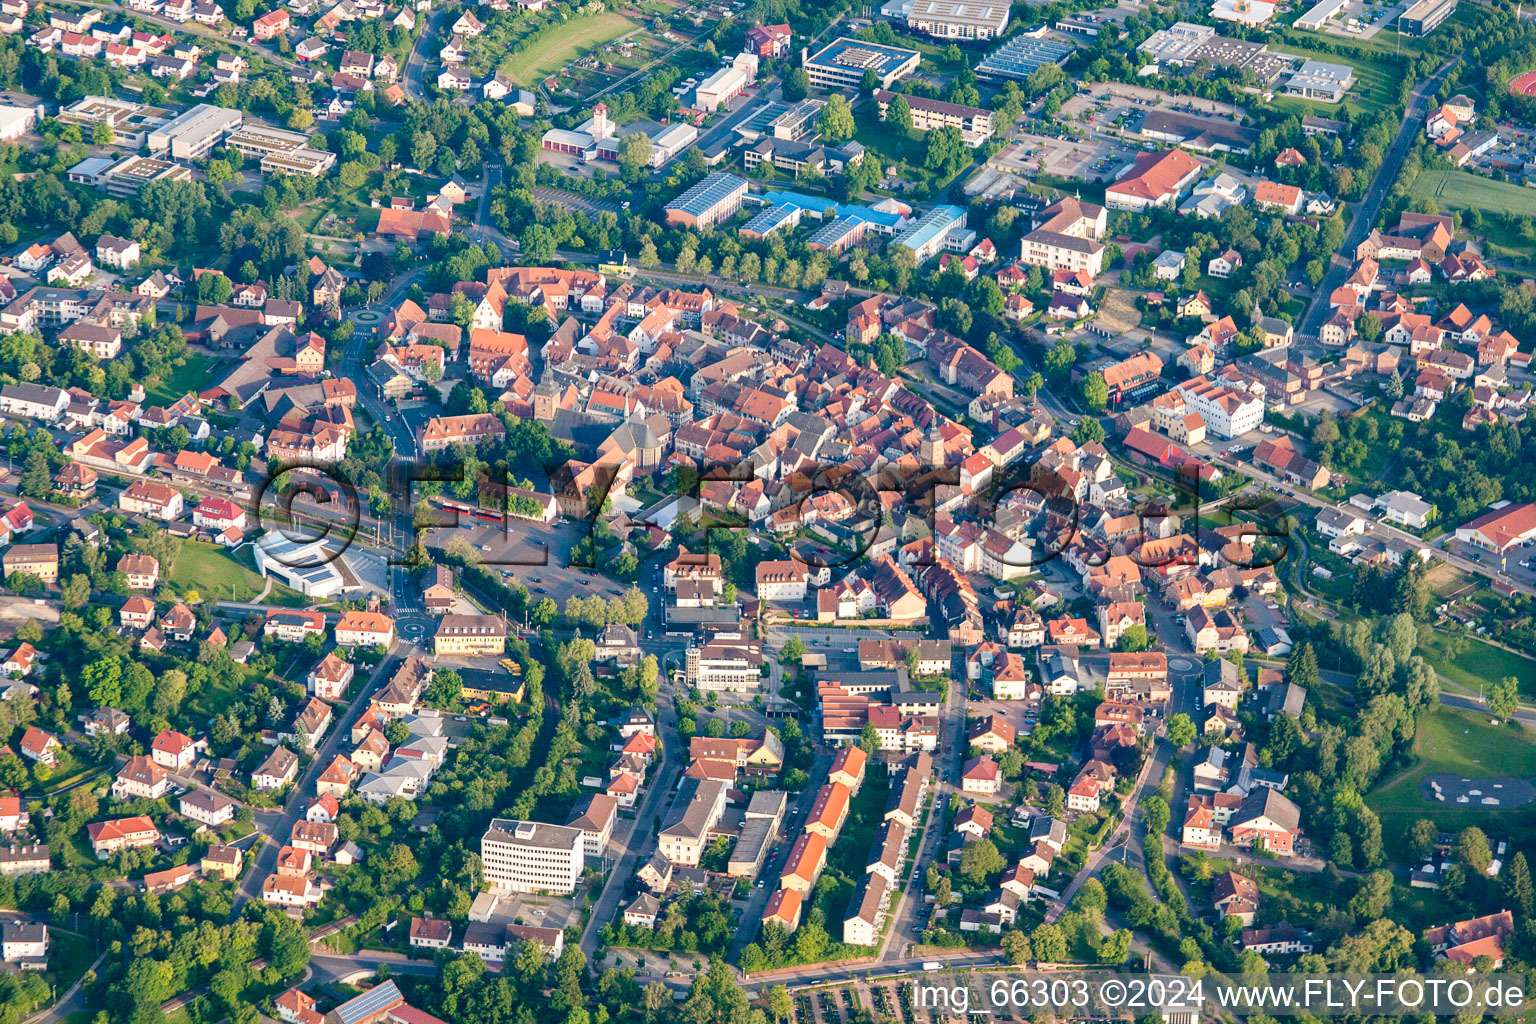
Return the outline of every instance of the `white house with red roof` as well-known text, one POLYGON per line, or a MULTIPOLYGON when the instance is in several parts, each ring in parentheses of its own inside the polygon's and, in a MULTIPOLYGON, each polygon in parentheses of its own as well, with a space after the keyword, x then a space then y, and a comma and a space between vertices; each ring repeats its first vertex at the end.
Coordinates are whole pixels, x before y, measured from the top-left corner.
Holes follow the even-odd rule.
POLYGON ((152 742, 151 749, 152 757, 155 763, 172 771, 184 771, 191 767, 196 755, 196 748, 191 738, 178 731, 167 729, 156 735, 152 742))
POLYGON ((996 795, 1001 785, 1001 775, 998 763, 986 757, 976 757, 967 762, 962 771, 962 792, 969 794, 984 795, 996 795))
POLYGON ((57 738, 35 726, 29 726, 25 732, 19 745, 21 755, 26 758, 51 767, 56 764, 58 751, 62 750, 62 744, 57 738))
POLYGON ((202 500, 194 510, 193 523, 199 529, 205 529, 217 534, 232 528, 242 530, 246 529, 247 517, 245 510, 227 499, 216 497, 209 497, 202 500))
POLYGON ((0 674, 12 679, 23 678, 30 674, 37 657, 37 651, 30 643, 24 642, 7 654, 0 664, 0 674))

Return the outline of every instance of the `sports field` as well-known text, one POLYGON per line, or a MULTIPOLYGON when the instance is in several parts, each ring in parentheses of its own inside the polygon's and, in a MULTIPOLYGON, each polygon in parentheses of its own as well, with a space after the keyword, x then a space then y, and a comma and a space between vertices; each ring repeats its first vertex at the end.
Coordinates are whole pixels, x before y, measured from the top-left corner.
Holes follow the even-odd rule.
POLYGON ((1433 712, 1421 714, 1419 732, 1414 745, 1415 765, 1388 781, 1367 797, 1367 804, 1380 815, 1389 851, 1417 818, 1431 818, 1441 829, 1455 831, 1473 824, 1510 838, 1516 846, 1529 840, 1536 831, 1536 804, 1517 809, 1450 806, 1425 799, 1420 792, 1420 780, 1429 773, 1444 772, 1467 778, 1506 776, 1536 779, 1536 734, 1516 723, 1493 725, 1487 715, 1442 706, 1433 712))
POLYGON ((1485 213, 1496 213, 1514 216, 1536 216, 1536 189, 1499 181, 1461 170, 1440 169, 1422 171, 1413 182, 1409 193, 1413 199, 1431 198, 1443 210, 1476 208, 1485 213))
POLYGON ((633 21, 617 13, 606 12, 591 17, 581 18, 548 32, 524 49, 510 56, 501 63, 500 70, 520 84, 528 85, 561 69, 573 59, 638 27, 633 21))

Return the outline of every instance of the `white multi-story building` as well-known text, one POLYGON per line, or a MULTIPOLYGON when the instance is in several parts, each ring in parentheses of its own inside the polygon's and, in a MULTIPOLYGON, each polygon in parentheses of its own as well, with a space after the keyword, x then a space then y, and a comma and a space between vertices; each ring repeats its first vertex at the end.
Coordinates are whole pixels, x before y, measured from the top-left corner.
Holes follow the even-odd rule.
POLYGON ((757 596, 762 601, 797 601, 805 599, 809 574, 807 567, 802 563, 792 560, 779 561, 767 561, 759 564, 756 570, 757 596))
POLYGON ((1264 418, 1264 401, 1260 398, 1214 382, 1204 377, 1197 377, 1178 385, 1177 391, 1193 411, 1201 415, 1209 431, 1222 438, 1235 438, 1258 428, 1264 418))
POLYGON ((738 691, 758 688, 760 681, 760 671, 763 662, 760 643, 723 634, 701 647, 690 647, 686 653, 687 679, 701 690, 725 690, 738 691))
POLYGON ((575 890, 584 864, 584 840, 582 829, 537 822, 495 818, 482 838, 481 853, 485 882, 493 891, 568 894, 575 890))

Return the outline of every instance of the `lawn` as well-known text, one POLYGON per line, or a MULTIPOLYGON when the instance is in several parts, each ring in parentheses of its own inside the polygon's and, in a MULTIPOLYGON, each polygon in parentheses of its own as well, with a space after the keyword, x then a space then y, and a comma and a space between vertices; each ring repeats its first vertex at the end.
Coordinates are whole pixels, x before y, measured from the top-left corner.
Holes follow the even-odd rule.
POLYGON ((595 16, 581 19, 543 37, 502 61, 499 70, 521 84, 530 85, 538 79, 558 71, 582 53, 623 35, 637 27, 631 20, 613 12, 606 12, 595 16))
POLYGON ((1476 208, 1485 213, 1498 213, 1513 216, 1536 216, 1536 190, 1460 170, 1436 169, 1420 171, 1410 189, 1410 197, 1415 200, 1430 198, 1443 210, 1476 208))
POLYGON ((1441 771, 1470 778, 1502 776, 1536 777, 1536 738, 1520 724, 1492 725, 1486 715, 1444 707, 1430 714, 1421 715, 1419 732, 1413 749, 1418 763, 1374 791, 1366 800, 1382 821, 1387 850, 1395 849, 1415 819, 1431 818, 1441 830, 1454 831, 1474 825, 1491 831, 1499 838, 1508 837, 1516 847, 1530 842, 1536 833, 1536 803, 1513 810, 1442 804, 1425 799, 1418 786, 1424 776, 1441 771))
POLYGON ((1349 65, 1355 72, 1355 82, 1340 105, 1276 94, 1272 104, 1277 109, 1335 117, 1342 106, 1346 106, 1372 114, 1378 113, 1396 104, 1401 81, 1401 68, 1396 61, 1372 59, 1311 50, 1298 45, 1284 44, 1270 47, 1273 51, 1287 53, 1328 63, 1349 65))
MULTIPOLYGON (((168 582, 182 596, 195 592, 202 601, 252 601, 261 591, 267 582, 250 566, 248 558, 242 558, 217 545, 185 539, 182 543, 168 582)), ((304 607, 310 603, 309 599, 287 587, 274 582, 266 603, 281 607, 304 607)))
POLYGON ((261 592, 267 582, 258 573, 242 564, 224 548, 211 544, 188 540, 182 543, 169 579, 170 584, 183 596, 193 592, 204 601, 228 600, 249 601, 261 592))
POLYGON ((1467 639, 1467 650, 1453 661, 1446 657, 1445 648, 1448 638, 1446 634, 1437 632, 1427 647, 1420 650, 1438 673, 1472 690, 1478 690, 1486 684, 1511 676, 1518 678, 1520 693, 1527 698, 1536 697, 1536 661, 1504 649, 1477 640, 1467 639))
POLYGON ((204 390, 216 383, 224 366, 224 361, 215 359, 202 353, 188 352, 183 363, 173 369, 167 377, 147 382, 146 393, 149 398, 169 405, 190 392, 195 394, 204 390))

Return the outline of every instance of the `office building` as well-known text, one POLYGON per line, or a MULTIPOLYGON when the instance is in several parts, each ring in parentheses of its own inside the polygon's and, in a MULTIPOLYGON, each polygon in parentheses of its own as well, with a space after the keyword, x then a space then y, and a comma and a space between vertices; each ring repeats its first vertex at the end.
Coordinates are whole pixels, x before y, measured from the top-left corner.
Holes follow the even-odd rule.
POLYGON ((956 206, 940 205, 932 208, 894 239, 892 244, 911 249, 919 265, 945 250, 965 252, 974 245, 975 232, 967 228, 967 210, 956 206))
MULTIPOLYGON (((912 129, 923 132, 946 127, 954 127, 960 130, 964 141, 973 148, 990 138, 993 132, 992 113, 986 109, 951 103, 919 96, 904 96, 911 112, 912 129)), ((881 89, 874 94, 883 121, 886 117, 896 94, 881 89)))
POLYGON ((551 825, 547 823, 495 818, 480 842, 485 884, 494 891, 509 892, 568 894, 575 890, 584 865, 584 836, 581 828, 551 825))
POLYGON ((758 642, 718 635, 714 640, 701 646, 689 648, 684 656, 689 683, 704 691, 718 690, 741 691, 756 689, 760 684, 761 667, 763 663, 761 647, 758 642))
POLYGON ((818 88, 829 90, 860 89, 865 70, 874 71, 880 88, 889 89, 893 83, 909 75, 918 68, 921 55, 916 51, 844 37, 839 37, 812 55, 802 54, 802 63, 812 84, 818 88))
POLYGON ((1405 35, 1420 37, 1427 35, 1449 18, 1457 8, 1458 0, 1419 0, 1407 8, 1398 18, 1398 30, 1405 35))

